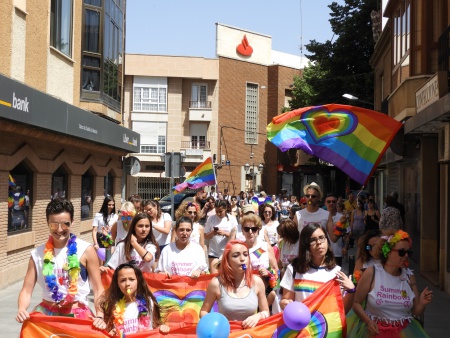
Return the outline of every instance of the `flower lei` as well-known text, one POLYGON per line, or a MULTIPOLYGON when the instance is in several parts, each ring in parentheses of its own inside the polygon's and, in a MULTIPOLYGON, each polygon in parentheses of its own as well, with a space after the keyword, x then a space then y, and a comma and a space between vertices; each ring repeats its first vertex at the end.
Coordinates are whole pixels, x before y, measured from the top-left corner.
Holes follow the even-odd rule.
POLYGON ((100 236, 100 240, 102 243, 104 247, 104 248, 108 248, 110 246, 114 244, 114 240, 112 238, 111 233, 106 233, 108 234, 101 233, 100 236))
POLYGON ((362 275, 362 271, 360 270, 354 270, 352 278, 352 282, 356 285, 359 281, 362 275))
POLYGON ((343 222, 340 219, 339 221, 335 223, 333 230, 334 235, 338 236, 339 237, 343 236, 348 231, 346 230, 348 227, 348 223, 347 221, 343 222))
POLYGON ((274 270, 270 267, 268 269, 269 274, 268 275, 269 278, 268 279, 269 286, 273 289, 278 289, 280 285, 279 286, 280 280, 279 282, 278 276, 274 270))
POLYGON ((383 244, 382 251, 382 252, 385 258, 386 257, 398 241, 405 239, 409 239, 408 240, 411 245, 412 241, 408 234, 402 230, 398 230, 394 235, 388 236, 382 236, 381 238, 386 240, 387 241, 383 244))
MULTIPOLYGON (((148 309, 145 300, 143 296, 136 296, 136 302, 138 309, 139 314, 138 315, 139 324, 140 330, 148 329, 149 324, 148 309)), ((115 306, 115 310, 113 311, 114 321, 115 326, 119 329, 123 328, 124 322, 124 316, 126 308, 126 301, 124 296, 122 299, 117 302, 115 306)))
MULTIPOLYGON (((75 234, 71 234, 67 244, 67 262, 62 269, 68 270, 69 277, 70 281, 67 295, 63 303, 69 303, 73 301, 78 291, 78 280, 80 272, 80 263, 78 259, 76 238, 75 234)), ((60 291, 59 287, 62 282, 58 283, 57 279, 54 273, 54 266, 53 257, 54 248, 53 239, 50 235, 45 247, 44 252, 43 276, 47 287, 52 293, 52 299, 58 303, 62 301, 64 296, 60 291)))

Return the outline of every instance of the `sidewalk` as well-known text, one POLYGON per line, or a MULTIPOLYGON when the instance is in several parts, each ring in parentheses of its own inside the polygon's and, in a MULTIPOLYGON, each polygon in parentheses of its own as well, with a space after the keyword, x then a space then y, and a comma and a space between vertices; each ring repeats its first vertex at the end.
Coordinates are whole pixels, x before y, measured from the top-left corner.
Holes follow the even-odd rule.
MULTIPOLYGON (((450 295, 446 294, 434 286, 418 273, 419 267, 415 262, 411 261, 410 268, 415 271, 415 275, 419 290, 424 289, 427 285, 434 293, 433 302, 427 306, 424 317, 424 323, 425 329, 431 338, 436 338, 447 337, 450 332, 450 322, 449 318, 450 308, 450 295)), ((0 290, 0 300, 2 305, 0 307, 0 336, 7 338, 15 338, 19 337, 21 325, 14 320, 17 312, 17 299, 22 286, 22 280, 12 285, 0 290)), ((33 309, 41 300, 41 288, 36 284, 31 301, 29 310, 33 309)), ((348 272, 348 264, 344 258, 343 271, 348 272)), ((355 249, 351 249, 349 253, 351 255, 355 254, 355 249)))

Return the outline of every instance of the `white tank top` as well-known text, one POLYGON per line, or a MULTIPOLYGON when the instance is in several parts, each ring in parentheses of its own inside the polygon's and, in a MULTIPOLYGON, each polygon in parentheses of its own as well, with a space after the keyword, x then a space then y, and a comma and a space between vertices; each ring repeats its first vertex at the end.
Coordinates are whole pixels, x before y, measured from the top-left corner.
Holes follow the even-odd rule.
MULTIPOLYGON (((67 245, 63 249, 54 249, 54 273, 57 279, 59 290, 62 294, 64 298, 68 295, 68 286, 69 280, 68 271, 63 268, 67 261, 67 245)), ((44 260, 43 261, 45 245, 44 243, 30 252, 35 264, 37 275, 37 283, 42 287, 42 298, 47 301, 54 302, 52 298, 52 292, 47 287, 42 273, 44 260)), ((84 280, 81 273, 78 279, 78 292, 75 297, 75 301, 88 305, 87 297, 90 292, 90 289, 88 279, 84 280)), ((77 238, 76 240, 77 246, 77 251, 78 259, 80 259, 84 252, 91 244, 82 240, 77 238)), ((86 268, 82 267, 80 262, 81 270, 86 268)))

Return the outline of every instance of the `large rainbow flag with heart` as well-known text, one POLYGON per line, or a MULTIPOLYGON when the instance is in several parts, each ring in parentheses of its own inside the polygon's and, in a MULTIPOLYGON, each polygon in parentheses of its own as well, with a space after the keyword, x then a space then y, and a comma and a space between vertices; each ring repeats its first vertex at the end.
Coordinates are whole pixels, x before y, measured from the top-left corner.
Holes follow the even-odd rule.
POLYGON ((321 106, 307 107, 291 111, 275 117, 267 127, 267 139, 274 144, 283 152, 293 148, 302 150, 309 155, 315 156, 334 165, 360 184, 365 185, 372 175, 383 155, 402 124, 389 116, 375 111, 353 106, 333 104, 329 104, 321 106))
MULTIPOLYGON (((294 337, 335 338, 346 337, 346 321, 339 283, 334 279, 319 288, 303 302, 311 310, 311 322, 301 331, 290 330, 283 322, 282 312, 260 321, 254 328, 243 330, 240 322, 234 321, 230 323, 230 332, 229 337, 234 338, 244 337, 263 338, 289 338, 294 337)), ((146 281, 154 286, 160 286, 166 283, 165 289, 155 290, 154 293, 165 290, 172 290, 165 296, 174 297, 173 304, 179 304, 181 313, 173 309, 177 313, 170 317, 165 317, 165 323, 171 327, 170 332, 166 335, 161 334, 158 329, 131 334, 126 334, 126 338, 163 337, 177 337, 192 338, 196 337, 196 323, 192 323, 191 315, 201 307, 203 300, 201 296, 196 299, 187 299, 193 297, 186 297, 191 291, 200 291, 205 292, 208 283, 215 275, 202 276, 200 281, 185 277, 174 277, 172 281, 165 279, 165 276, 159 277, 155 274, 144 274, 146 281), (195 303, 194 307, 190 307, 189 303, 195 303), (180 291, 173 292, 176 289, 180 291)), ((37 338, 56 337, 109 337, 106 331, 100 331, 92 328, 92 321, 68 317, 48 316, 38 313, 32 313, 27 321, 22 326, 21 337, 33 337, 37 338)), ((103 283, 108 282, 110 274, 102 277, 103 283)), ((162 307, 161 298, 154 294, 162 307)))

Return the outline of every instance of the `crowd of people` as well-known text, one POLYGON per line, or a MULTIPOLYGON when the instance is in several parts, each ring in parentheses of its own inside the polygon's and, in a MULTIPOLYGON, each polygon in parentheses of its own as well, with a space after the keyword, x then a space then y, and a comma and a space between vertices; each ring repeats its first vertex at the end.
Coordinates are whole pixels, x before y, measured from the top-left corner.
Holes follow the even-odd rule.
POLYGON ((219 193, 212 189, 208 192, 201 189, 192 200, 181 203, 175 213, 175 219, 163 212, 157 200, 144 201, 137 195, 133 195, 116 211, 114 199, 107 195, 92 224, 92 244, 77 238, 71 231, 74 213, 73 204, 65 199, 54 199, 47 205, 46 216, 49 232, 48 241, 32 251, 22 290, 19 295, 17 321, 22 323, 29 318, 28 306, 36 282, 42 287, 42 302, 33 310, 48 315, 71 315, 77 318, 92 319, 94 328, 106 330, 113 336, 158 328, 161 333, 170 333, 170 327, 161 322, 160 307, 144 280, 143 273, 160 273, 169 278, 173 276, 187 276, 193 279, 205 274, 216 274, 208 286, 200 317, 207 315, 217 300, 219 311, 229 320, 241 321, 243 329, 254 327, 261 320, 281 311, 291 302, 304 300, 324 284, 334 279, 340 284, 345 311, 348 315, 348 337, 394 337, 396 333, 426 338, 426 334, 415 319, 432 299, 432 291, 426 288, 419 294, 413 274, 408 268, 408 259, 412 253, 411 237, 403 230, 404 217, 390 197, 386 209, 380 211, 372 195, 364 200, 351 193, 345 202, 334 194, 324 195, 319 185, 312 183, 304 186, 302 196, 267 196, 263 191, 257 196, 252 191, 235 196, 226 191, 219 193), (358 248, 357 260, 353 276, 346 275, 341 269, 343 256, 347 254, 352 241, 358 248), (112 270, 113 278, 108 290, 104 290, 101 281, 101 274, 112 270), (92 288, 94 297, 94 312, 88 307, 87 296, 92 288), (113 248, 111 257, 100 257, 99 250, 113 248))

